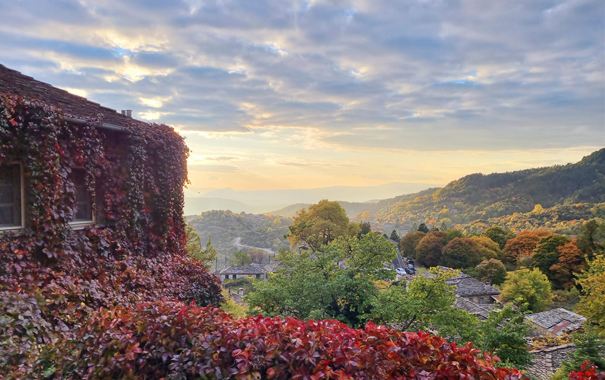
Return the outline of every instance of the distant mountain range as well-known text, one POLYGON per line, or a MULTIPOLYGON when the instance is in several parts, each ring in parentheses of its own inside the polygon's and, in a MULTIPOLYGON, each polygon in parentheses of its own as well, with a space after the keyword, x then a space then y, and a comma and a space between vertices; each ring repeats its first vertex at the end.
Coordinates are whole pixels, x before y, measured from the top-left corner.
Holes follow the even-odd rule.
POLYGON ((185 201, 185 215, 195 215, 210 210, 230 210, 234 212, 259 213, 271 212, 297 203, 312 204, 324 199, 363 203, 372 200, 389 198, 397 195, 413 193, 435 186, 435 184, 415 183, 401 183, 397 182, 378 186, 339 186, 309 189, 258 190, 254 191, 238 191, 230 188, 220 189, 187 189, 185 201))

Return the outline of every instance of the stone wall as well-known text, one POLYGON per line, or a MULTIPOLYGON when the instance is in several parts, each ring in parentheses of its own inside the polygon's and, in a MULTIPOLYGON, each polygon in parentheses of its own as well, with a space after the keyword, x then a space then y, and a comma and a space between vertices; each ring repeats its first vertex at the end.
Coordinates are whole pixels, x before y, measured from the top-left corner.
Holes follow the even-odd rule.
POLYGON ((536 351, 531 351, 533 362, 532 366, 528 368, 528 374, 532 375, 542 380, 548 380, 556 371, 560 367, 562 362, 568 359, 568 354, 576 350, 574 343, 570 343, 554 347, 551 347, 536 351))

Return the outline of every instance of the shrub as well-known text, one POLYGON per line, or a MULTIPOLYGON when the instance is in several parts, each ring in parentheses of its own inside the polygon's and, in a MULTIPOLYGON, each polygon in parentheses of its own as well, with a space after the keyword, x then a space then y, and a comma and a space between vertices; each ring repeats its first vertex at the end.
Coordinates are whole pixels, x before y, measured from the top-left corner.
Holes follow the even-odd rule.
POLYGON ((145 379, 149 378, 186 379, 249 379, 414 379, 418 378, 437 379, 481 378, 504 379, 520 379, 519 371, 497 367, 498 359, 485 353, 480 360, 480 352, 468 344, 462 347, 438 337, 423 333, 400 332, 370 323, 363 329, 356 330, 334 320, 308 321, 304 322, 294 319, 251 317, 236 320, 221 310, 209 307, 205 308, 179 303, 158 301, 143 303, 134 308, 116 308, 95 313, 72 341, 65 341, 58 352, 58 364, 55 378, 72 379, 145 379))

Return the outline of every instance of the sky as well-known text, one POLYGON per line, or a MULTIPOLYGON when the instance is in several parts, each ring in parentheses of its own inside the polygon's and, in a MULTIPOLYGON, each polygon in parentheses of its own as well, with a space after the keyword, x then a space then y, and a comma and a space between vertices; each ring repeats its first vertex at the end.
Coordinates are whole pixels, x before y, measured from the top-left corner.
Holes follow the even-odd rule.
POLYGON ((0 0, 0 63, 41 80, 117 110, 132 109, 134 118, 171 125, 185 137, 191 153, 188 163, 191 188, 230 188, 241 190, 308 188, 342 185, 368 186, 396 182, 443 184, 467 174, 500 172, 576 161, 605 145, 605 2, 601 0, 405 0, 296 1, 284 0, 78 0, 0 0))

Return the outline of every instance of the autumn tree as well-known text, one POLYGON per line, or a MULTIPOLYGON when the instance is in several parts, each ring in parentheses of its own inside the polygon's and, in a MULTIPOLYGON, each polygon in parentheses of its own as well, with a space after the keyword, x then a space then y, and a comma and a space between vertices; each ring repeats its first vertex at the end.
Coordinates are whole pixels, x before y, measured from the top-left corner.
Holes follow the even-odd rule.
POLYGON ((455 228, 452 228, 445 231, 446 233, 446 243, 448 243, 455 238, 459 238, 464 237, 464 234, 459 230, 455 228))
POLYGON ((211 235, 208 236, 208 240, 204 249, 202 249, 201 244, 201 239, 192 225, 188 224, 186 227, 186 238, 187 240, 186 247, 188 255, 204 265, 209 268, 215 260, 217 255, 216 249, 212 246, 212 242, 211 235))
POLYGON ((570 242, 570 239, 562 235, 551 235, 540 240, 533 252, 532 259, 532 267, 538 267, 551 281, 552 279, 551 266, 558 262, 559 255, 557 248, 570 242))
POLYGON ((482 259, 479 253, 479 247, 477 242, 470 238, 456 238, 451 241, 443 248, 440 261, 442 265, 456 269, 471 267, 478 265, 482 260, 482 259))
POLYGON ((565 289, 569 289, 574 286, 575 278, 575 274, 582 273, 585 269, 585 261, 583 252, 577 247, 575 240, 556 248, 558 256, 558 260, 549 268, 551 275, 551 280, 556 284, 565 289))
POLYGON ((421 231, 413 231, 415 232, 410 232, 403 236, 401 240, 400 245, 401 249, 403 250, 404 256, 411 258, 416 258, 416 247, 420 241, 426 234, 421 231))
POLYGON ((501 297, 502 301, 507 302, 511 301, 517 304, 522 305, 526 304, 529 310, 536 312, 543 311, 551 300, 552 296, 550 283, 547 278, 537 267, 531 270, 527 269, 523 269, 508 273, 506 279, 502 285, 501 297))
POLYGON ((477 243, 479 254, 483 260, 486 260, 494 258, 500 259, 502 256, 502 252, 498 244, 489 238, 484 236, 474 236, 470 238, 477 243))
POLYGON ((504 248, 508 240, 514 237, 513 233, 498 226, 492 226, 485 231, 482 235, 490 239, 495 242, 499 245, 500 249, 504 248))
POLYGON ((267 255, 267 252, 261 249, 256 248, 253 248, 249 249, 248 254, 250 257, 253 263, 263 264, 264 259, 267 255))
POLYGON ((588 270, 578 276, 577 284, 582 288, 582 294, 580 297, 580 301, 576 306, 576 311, 585 316, 591 324, 593 324, 599 333, 605 335, 605 255, 597 255, 595 259, 589 262, 588 266, 588 270))
POLYGON ((291 245, 295 246, 302 243, 314 251, 320 250, 322 246, 326 245, 340 237, 347 236, 349 232, 349 220, 344 209, 338 202, 323 200, 318 203, 313 205, 307 209, 303 209, 299 211, 293 221, 293 225, 289 227, 290 231, 288 238, 291 245))
POLYGON ((442 251, 445 245, 446 234, 444 232, 436 231, 431 231, 424 236, 419 242, 416 248, 416 261, 421 264, 427 267, 431 267, 438 266, 440 263, 442 251))
POLYGON ((522 231, 515 237, 508 240, 503 250, 503 262, 507 264, 516 265, 519 259, 523 257, 531 257, 534 250, 542 238, 552 235, 552 233, 547 231, 522 231))
POLYGON ((484 282, 488 282, 493 284, 498 285, 502 284, 506 279, 507 271, 504 265, 500 260, 495 259, 483 260, 476 268, 477 278, 484 282))

